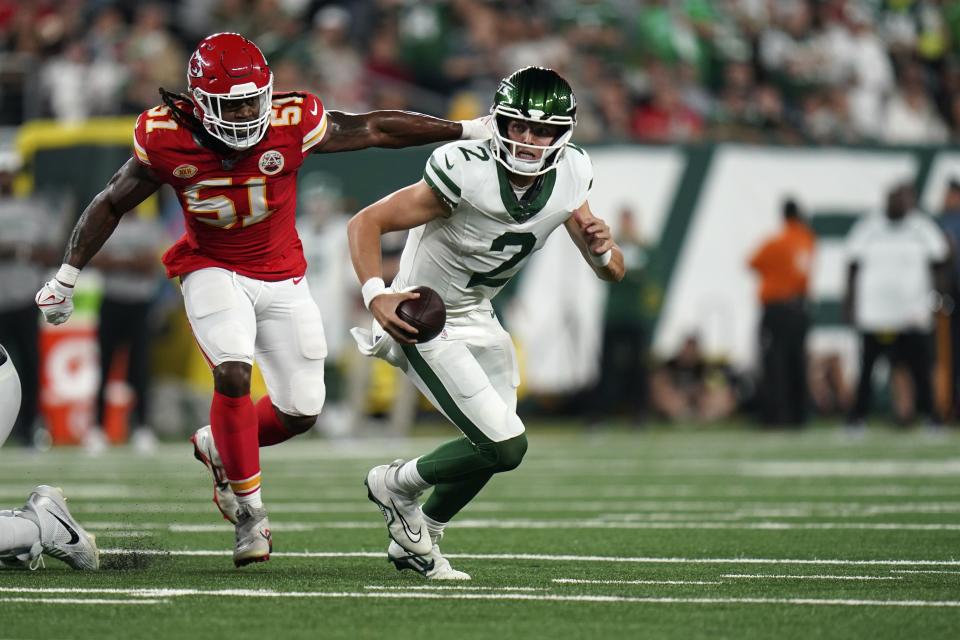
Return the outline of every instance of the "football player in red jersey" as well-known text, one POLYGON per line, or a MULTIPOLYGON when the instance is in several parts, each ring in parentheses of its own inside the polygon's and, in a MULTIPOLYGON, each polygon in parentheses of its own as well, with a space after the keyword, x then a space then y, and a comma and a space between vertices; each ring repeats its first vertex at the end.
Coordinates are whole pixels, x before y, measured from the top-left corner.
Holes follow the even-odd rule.
POLYGON ((37 294, 36 301, 48 323, 61 324, 71 315, 73 288, 82 269, 110 236, 122 216, 167 183, 177 192, 186 221, 186 232, 162 257, 169 276, 181 279, 186 312, 198 345, 212 369, 215 387, 210 424, 194 434, 195 456, 209 468, 214 478, 214 499, 224 516, 236 525, 235 565, 268 560, 272 545, 268 519, 260 495, 259 447, 276 444, 311 429, 326 397, 323 377, 326 346, 319 312, 304 281, 305 261, 295 228, 296 174, 308 153, 326 153, 376 147, 396 148, 457 139, 490 137, 481 120, 454 122, 402 111, 378 111, 361 114, 326 111, 319 98, 309 93, 273 93, 273 76, 257 45, 236 33, 220 33, 204 38, 188 61, 189 96, 160 91, 164 103, 139 115, 134 132, 134 157, 127 161, 84 211, 71 234, 60 271, 37 294), (250 371, 256 357, 270 393, 255 405, 250 398, 250 371))

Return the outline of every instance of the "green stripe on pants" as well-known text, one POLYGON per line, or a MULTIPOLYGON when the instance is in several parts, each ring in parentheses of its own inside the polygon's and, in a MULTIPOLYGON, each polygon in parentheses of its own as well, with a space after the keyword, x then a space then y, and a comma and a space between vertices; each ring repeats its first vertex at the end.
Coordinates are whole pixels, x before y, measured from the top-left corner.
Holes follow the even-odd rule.
POLYGON ((449 418, 467 437, 474 444, 488 443, 492 442, 462 411, 436 374, 422 357, 415 345, 405 345, 402 348, 412 366, 437 401, 440 407, 449 418))

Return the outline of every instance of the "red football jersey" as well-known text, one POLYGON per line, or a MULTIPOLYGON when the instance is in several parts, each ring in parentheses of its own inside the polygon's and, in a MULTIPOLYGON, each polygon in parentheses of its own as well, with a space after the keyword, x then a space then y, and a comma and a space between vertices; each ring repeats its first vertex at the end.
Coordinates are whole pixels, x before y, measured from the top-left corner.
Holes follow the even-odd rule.
POLYGON ((134 134, 135 156, 161 180, 175 188, 185 217, 185 234, 162 256, 168 277, 177 277, 205 267, 220 267, 259 280, 276 281, 304 275, 306 264, 295 226, 296 198, 296 175, 309 151, 323 139, 328 120, 322 102, 313 94, 275 94, 273 101, 273 119, 263 139, 232 164, 226 163, 224 157, 198 144, 192 133, 174 120, 168 106, 158 106, 138 116, 134 134))

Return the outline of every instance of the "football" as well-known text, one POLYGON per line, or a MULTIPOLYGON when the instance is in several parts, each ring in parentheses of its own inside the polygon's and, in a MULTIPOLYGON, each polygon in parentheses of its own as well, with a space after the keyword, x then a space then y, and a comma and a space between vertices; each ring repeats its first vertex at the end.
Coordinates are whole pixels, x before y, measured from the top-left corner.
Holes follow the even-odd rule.
POLYGON ((417 339, 418 343, 430 341, 440 333, 446 323, 446 312, 444 303, 438 293, 426 286, 420 286, 410 290, 420 294, 420 298, 403 300, 396 309, 397 316, 418 330, 417 339))

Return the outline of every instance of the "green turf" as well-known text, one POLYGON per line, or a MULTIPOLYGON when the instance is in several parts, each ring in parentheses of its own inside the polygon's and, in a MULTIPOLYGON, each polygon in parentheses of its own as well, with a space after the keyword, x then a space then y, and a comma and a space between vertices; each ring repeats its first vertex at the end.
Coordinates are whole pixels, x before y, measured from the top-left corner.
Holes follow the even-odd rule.
POLYGON ((231 563, 232 528, 215 513, 204 469, 191 458, 189 445, 166 445, 151 459, 119 449, 93 460, 77 450, 58 450, 40 456, 0 449, 0 507, 17 507, 36 483, 62 485, 76 517, 98 536, 106 569, 95 573, 72 572, 53 558, 38 572, 0 570, 0 638, 535 638, 953 638, 960 628, 960 436, 882 430, 853 441, 825 428, 792 435, 735 430, 565 433, 533 425, 528 457, 517 471, 496 478, 449 530, 442 546, 456 567, 474 575, 471 583, 435 583, 395 570, 385 562, 386 534, 378 511, 366 500, 361 478, 371 464, 424 452, 441 439, 429 436, 396 443, 374 440, 331 442, 307 438, 263 451, 265 496, 276 540, 271 562, 235 570, 231 563), (634 581, 638 584, 585 584, 557 580, 634 581))

